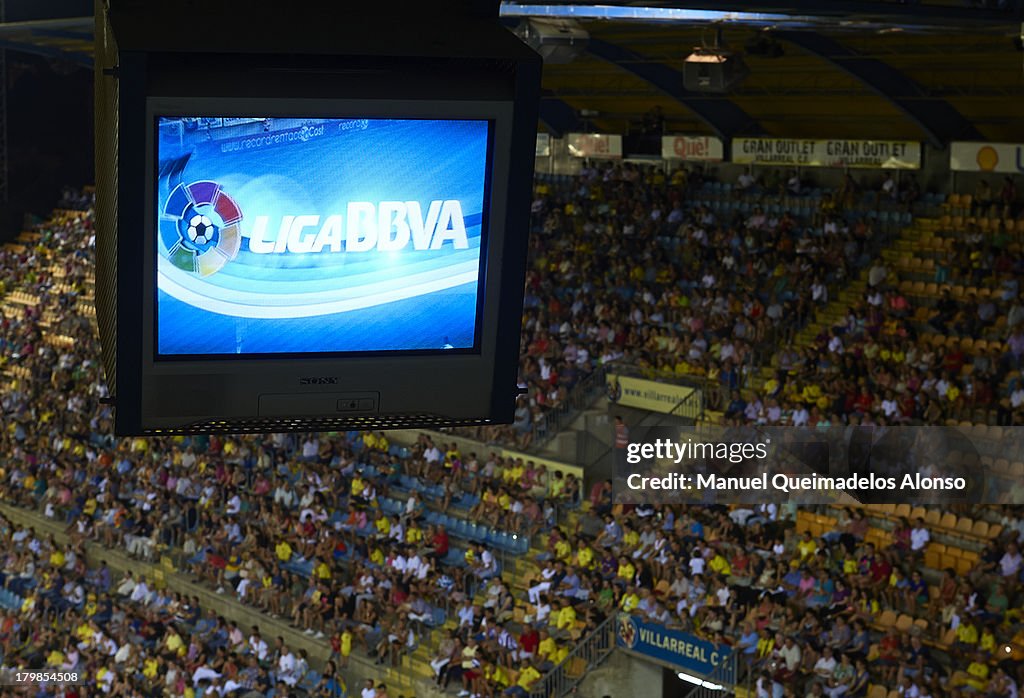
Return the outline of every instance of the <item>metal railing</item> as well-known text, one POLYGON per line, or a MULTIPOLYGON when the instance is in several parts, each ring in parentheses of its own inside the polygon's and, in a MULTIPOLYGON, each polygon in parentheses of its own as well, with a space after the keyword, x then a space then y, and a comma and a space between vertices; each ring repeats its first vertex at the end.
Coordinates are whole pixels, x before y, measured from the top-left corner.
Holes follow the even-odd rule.
POLYGON ((548 411, 534 426, 534 435, 531 443, 527 450, 533 452, 539 451, 559 433, 566 428, 577 418, 579 414, 591 406, 605 391, 606 376, 610 365, 603 364, 598 366, 573 387, 564 403, 558 407, 548 411))
POLYGON ((616 636, 617 618, 616 614, 612 614, 586 637, 581 638, 564 660, 535 683, 530 689, 529 694, 530 698, 561 698, 569 693, 582 682, 587 673, 603 663, 616 648, 615 640, 616 636))
POLYGON ((749 697, 749 681, 751 674, 748 663, 744 660, 741 652, 734 650, 708 674, 700 679, 700 683, 695 683, 691 691, 684 696, 684 698, 720 698, 724 695, 734 695, 737 687, 741 685, 746 685, 749 697))
POLYGON ((699 388, 694 388, 694 390, 682 400, 670 411, 670 415, 693 421, 696 423, 702 420, 705 415, 706 395, 704 390, 699 388))

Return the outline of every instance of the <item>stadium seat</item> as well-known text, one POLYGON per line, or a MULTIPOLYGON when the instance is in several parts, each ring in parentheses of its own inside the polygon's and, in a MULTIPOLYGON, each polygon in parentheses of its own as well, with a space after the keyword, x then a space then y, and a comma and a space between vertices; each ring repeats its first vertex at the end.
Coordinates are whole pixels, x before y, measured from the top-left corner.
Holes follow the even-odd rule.
POLYGON ((973 528, 974 522, 971 518, 964 516, 957 521, 956 529, 957 533, 970 535, 973 528))
POLYGON ((942 638, 935 643, 938 648, 945 650, 951 648, 956 639, 956 630, 951 628, 943 632, 942 638))
POLYGON ((885 609, 877 618, 876 625, 882 629, 885 630, 895 626, 898 618, 896 612, 890 609, 885 609))

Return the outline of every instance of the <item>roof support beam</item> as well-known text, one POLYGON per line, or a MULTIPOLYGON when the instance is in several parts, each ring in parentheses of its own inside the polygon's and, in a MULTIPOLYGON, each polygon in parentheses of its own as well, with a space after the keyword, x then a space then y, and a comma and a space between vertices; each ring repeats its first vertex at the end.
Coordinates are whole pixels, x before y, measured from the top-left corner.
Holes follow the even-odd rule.
POLYGON ((55 46, 18 41, 0 39, 0 49, 3 49, 37 55, 52 59, 69 61, 83 67, 92 68, 93 64, 93 59, 91 55, 82 52, 65 50, 55 46))
POLYGON ((575 109, 561 99, 554 97, 542 97, 539 107, 539 118, 553 137, 559 138, 578 126, 579 118, 575 109))
POLYGON ((739 134, 758 135, 764 132, 759 123, 733 102, 722 96, 689 92, 683 88, 683 74, 669 66, 617 45, 591 37, 586 48, 590 54, 615 65, 647 82, 689 109, 718 136, 726 141, 739 134))
POLYGON ((783 30, 774 32, 774 36, 794 44, 829 63, 853 77, 905 114, 921 131, 929 143, 936 147, 944 147, 951 139, 982 140, 982 136, 970 122, 944 99, 928 99, 928 94, 921 86, 898 70, 880 60, 863 56, 852 49, 831 38, 812 31, 783 30))

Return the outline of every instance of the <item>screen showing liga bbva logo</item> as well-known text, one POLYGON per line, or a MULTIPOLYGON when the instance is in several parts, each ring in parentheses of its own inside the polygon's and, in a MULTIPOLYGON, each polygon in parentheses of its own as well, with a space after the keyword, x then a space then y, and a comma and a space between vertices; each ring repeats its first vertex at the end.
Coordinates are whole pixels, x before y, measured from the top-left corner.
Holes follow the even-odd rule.
POLYGON ((488 157, 488 120, 462 120, 158 117, 156 354, 166 356, 474 349, 480 290, 482 226, 488 157))

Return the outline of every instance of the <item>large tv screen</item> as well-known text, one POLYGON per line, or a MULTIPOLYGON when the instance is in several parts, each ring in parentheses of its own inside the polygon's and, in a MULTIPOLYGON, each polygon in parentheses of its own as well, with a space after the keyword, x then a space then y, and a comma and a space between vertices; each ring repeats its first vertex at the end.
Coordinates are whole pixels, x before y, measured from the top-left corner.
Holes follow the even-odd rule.
POLYGON ((486 244, 492 122, 484 119, 294 118, 156 115, 156 246, 155 359, 252 355, 365 354, 381 352, 475 352, 479 350, 483 263, 486 244))

